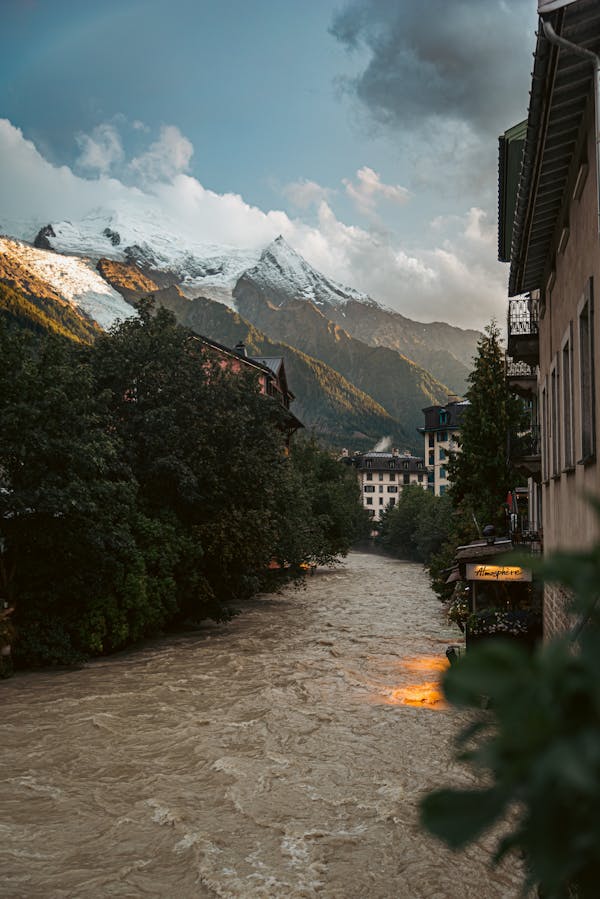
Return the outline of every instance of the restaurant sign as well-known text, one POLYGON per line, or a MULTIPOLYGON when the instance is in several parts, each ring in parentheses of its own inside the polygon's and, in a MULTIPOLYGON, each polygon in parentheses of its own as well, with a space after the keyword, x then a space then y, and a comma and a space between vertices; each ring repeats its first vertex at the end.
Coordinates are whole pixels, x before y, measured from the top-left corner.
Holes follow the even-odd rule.
POLYGON ((532 578, 532 574, 530 570, 522 568, 518 566, 507 566, 469 563, 466 566, 466 580, 485 581, 522 582, 531 582, 532 578))

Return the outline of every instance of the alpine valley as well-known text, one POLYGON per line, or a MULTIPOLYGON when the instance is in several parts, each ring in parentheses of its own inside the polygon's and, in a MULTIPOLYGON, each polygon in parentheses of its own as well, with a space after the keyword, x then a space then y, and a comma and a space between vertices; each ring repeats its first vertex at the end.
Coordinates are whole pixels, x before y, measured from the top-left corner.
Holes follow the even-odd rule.
POLYGON ((171 309, 180 323, 199 334, 231 347, 242 341, 251 355, 284 357, 289 382, 296 397, 293 410, 309 430, 336 448, 369 449, 384 436, 401 449, 422 449, 416 432, 425 406, 445 402, 449 393, 463 394, 480 333, 442 323, 417 323, 351 288, 340 285, 315 270, 280 236, 260 251, 182 242, 170 234, 166 222, 134 221, 100 210, 78 222, 55 222, 44 225, 3 226, 10 236, 0 237, 0 317, 37 331, 48 330, 85 341, 118 320, 135 314, 135 305, 142 297, 153 296, 156 303, 171 309))

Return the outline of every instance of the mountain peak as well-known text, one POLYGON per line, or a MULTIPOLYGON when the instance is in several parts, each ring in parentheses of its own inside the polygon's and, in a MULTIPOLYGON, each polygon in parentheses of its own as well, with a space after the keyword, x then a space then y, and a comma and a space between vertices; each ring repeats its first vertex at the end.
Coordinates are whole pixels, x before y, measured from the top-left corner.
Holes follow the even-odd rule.
POLYGON ((318 306, 337 306, 351 300, 370 301, 365 295, 335 282, 319 272, 298 253, 280 234, 264 249, 256 265, 244 273, 243 278, 261 286, 278 305, 283 305, 292 300, 307 300, 318 306))

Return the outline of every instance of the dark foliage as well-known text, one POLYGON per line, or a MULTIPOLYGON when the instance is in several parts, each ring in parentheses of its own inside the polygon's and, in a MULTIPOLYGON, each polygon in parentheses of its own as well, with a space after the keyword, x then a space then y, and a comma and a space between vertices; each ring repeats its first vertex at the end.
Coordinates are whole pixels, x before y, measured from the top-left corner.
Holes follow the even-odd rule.
POLYGON ((236 601, 259 590, 273 558, 285 564, 328 563, 347 550, 356 533, 361 512, 354 479, 313 443, 298 448, 290 459, 285 454, 282 406, 259 393, 256 382, 242 373, 227 372, 206 357, 200 342, 176 324, 171 314, 142 303, 139 317, 122 323, 90 346, 79 346, 58 337, 37 338, 0 326, 0 594, 15 610, 10 623, 16 628, 15 657, 24 664, 64 664, 121 647, 183 619, 226 618, 236 601))

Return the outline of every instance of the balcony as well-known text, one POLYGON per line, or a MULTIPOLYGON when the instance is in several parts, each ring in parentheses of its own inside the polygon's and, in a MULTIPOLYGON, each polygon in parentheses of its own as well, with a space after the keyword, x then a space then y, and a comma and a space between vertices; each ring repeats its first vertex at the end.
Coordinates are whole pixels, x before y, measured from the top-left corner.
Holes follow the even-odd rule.
POLYGON ((508 323, 508 352, 514 362, 522 362, 534 368, 539 362, 538 301, 528 297, 519 297, 509 300, 508 323))
POLYGON ((509 455, 512 465, 527 476, 533 478, 539 482, 541 475, 541 438, 539 425, 533 425, 529 430, 521 434, 511 443, 509 455))
POLYGON ((507 385, 510 391, 526 399, 530 399, 537 394, 537 376, 536 367, 524 362, 514 360, 511 356, 506 356, 506 377, 507 385))

